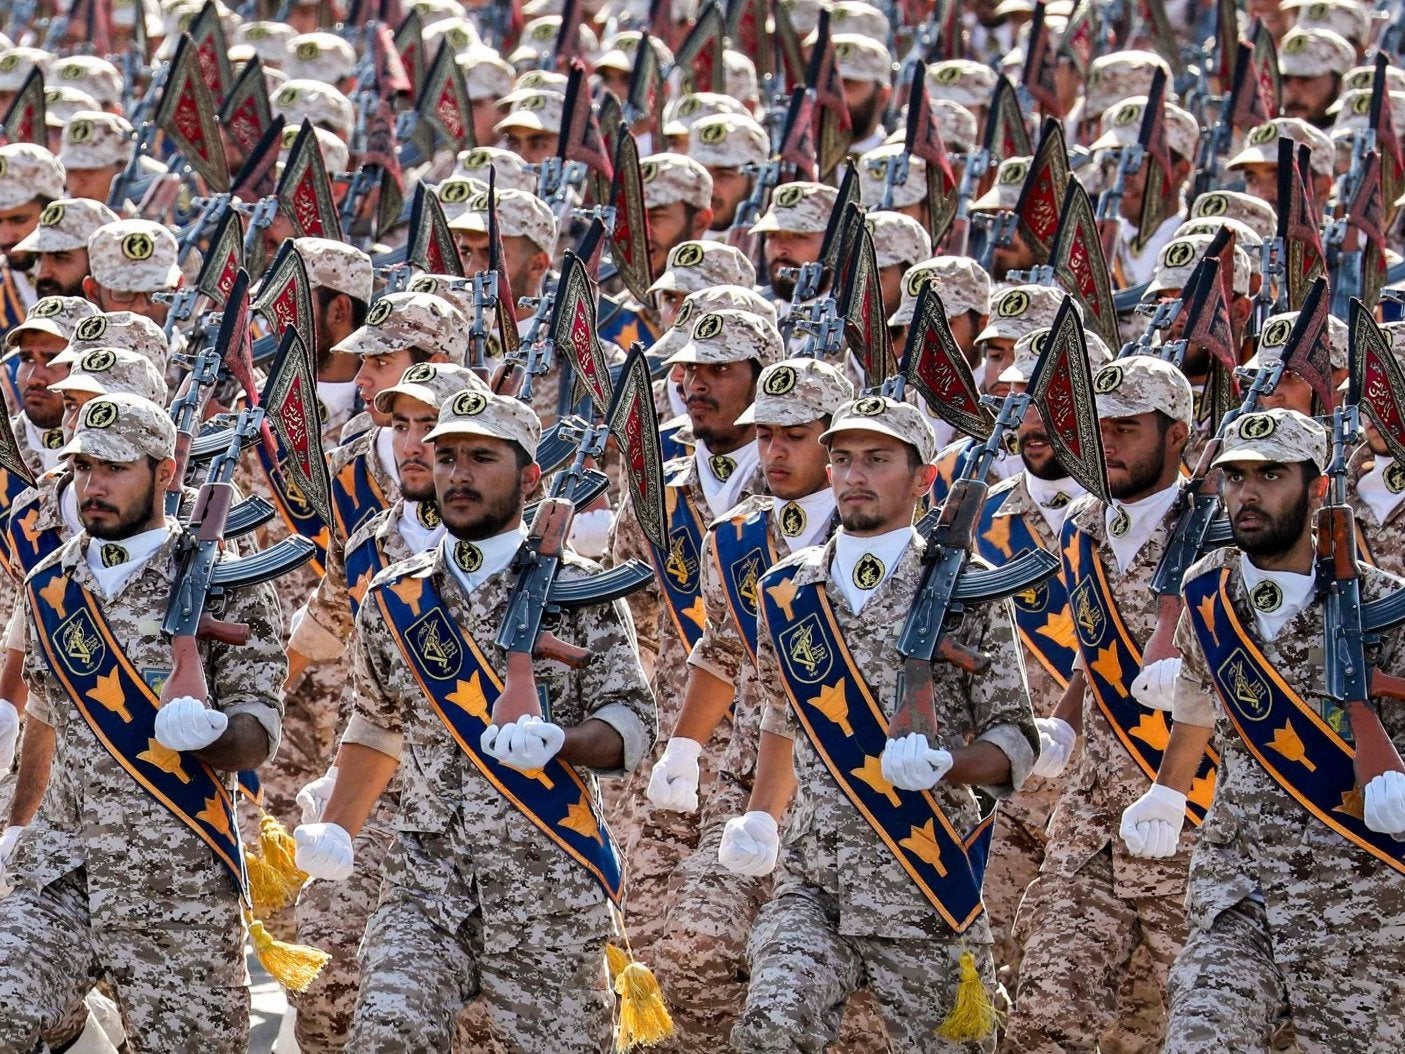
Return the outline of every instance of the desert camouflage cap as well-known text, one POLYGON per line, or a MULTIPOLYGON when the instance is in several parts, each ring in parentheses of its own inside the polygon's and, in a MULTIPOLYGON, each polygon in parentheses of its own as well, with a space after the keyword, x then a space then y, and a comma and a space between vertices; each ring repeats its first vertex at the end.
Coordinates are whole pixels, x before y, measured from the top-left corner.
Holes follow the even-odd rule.
POLYGON ((1222 217, 1240 221, 1253 230, 1262 241, 1276 236, 1277 222, 1276 212, 1272 206, 1258 198, 1243 192, 1216 190, 1197 196, 1189 214, 1193 218, 1215 218, 1222 217))
POLYGON ((1034 285, 1021 285, 1004 290, 993 297, 988 324, 976 337, 977 343, 990 339, 1009 339, 1013 341, 1036 329, 1051 326, 1065 295, 1059 288, 1034 285))
POLYGON ((294 35, 292 28, 285 23, 270 20, 243 23, 237 30, 233 39, 233 45, 248 45, 265 65, 281 68, 287 53, 286 44, 294 35))
POLYGON ((539 90, 548 90, 564 94, 568 85, 569 79, 566 75, 553 70, 539 69, 530 69, 516 77, 513 84, 513 91, 500 101, 505 104, 514 103, 516 94, 539 90))
POLYGON ((82 111, 103 112, 100 104, 90 95, 80 89, 64 85, 55 87, 46 87, 44 92, 45 106, 45 123, 48 128, 61 131, 71 118, 82 111))
POLYGON ((456 0, 412 0, 406 7, 406 13, 412 10, 419 14, 423 24, 427 27, 445 19, 466 16, 467 11, 464 5, 456 0))
POLYGON ((29 308, 23 321, 8 331, 5 340, 5 348, 17 347, 21 334, 28 332, 44 333, 66 340, 71 339, 74 330, 81 321, 99 312, 97 306, 84 297, 48 296, 38 300, 29 308))
POLYGON ((1189 426, 1193 423, 1194 405, 1193 391, 1187 378, 1174 364, 1149 355, 1134 355, 1117 359, 1099 368, 1092 379, 1099 419, 1117 419, 1158 411, 1189 426))
POLYGON ((891 26, 888 16, 875 6, 862 0, 837 0, 830 7, 830 31, 835 34, 853 34, 865 36, 877 40, 887 40, 891 26))
POLYGON ((713 183, 710 173, 699 163, 686 155, 672 152, 661 152, 644 157, 639 164, 644 194, 645 209, 653 209, 680 202, 698 209, 710 209, 713 183))
POLYGON ((988 106, 997 81, 997 75, 988 65, 965 59, 955 59, 930 64, 927 68, 926 81, 932 99, 947 99, 970 109, 988 106))
POLYGON ((820 183, 800 181, 781 185, 774 191, 767 211, 751 229, 751 233, 758 234, 780 231, 791 233, 817 233, 825 231, 838 197, 837 189, 820 183))
POLYGON ((1250 164, 1278 164, 1278 138, 1287 137, 1310 147, 1312 171, 1322 175, 1333 175, 1335 160, 1335 150, 1330 137, 1305 121, 1296 118, 1278 117, 1250 129, 1245 136, 1243 149, 1226 163, 1226 168, 1230 170, 1250 164))
POLYGON ((489 48, 474 48, 459 56, 457 61, 464 73, 466 90, 471 101, 486 99, 501 99, 513 90, 513 68, 489 48))
MULTIPOLYGON (((1027 384, 1044 352, 1048 335, 1052 332, 1051 328, 1045 327, 1028 333, 1016 342, 1011 364, 996 377, 998 382, 1010 384, 1027 384)), ((1087 349, 1089 366, 1093 372, 1113 359, 1113 355, 1104 341, 1094 333, 1085 330, 1084 335, 1087 349)))
POLYGON ((1013 211, 1017 205, 1033 159, 1026 156, 1015 156, 1003 160, 998 167, 995 179, 988 191, 970 204, 971 211, 1013 211))
POLYGON ((47 205, 41 214, 36 228, 15 246, 16 251, 30 253, 61 252, 87 248, 92 232, 105 224, 117 221, 118 217, 104 205, 90 199, 59 198, 47 205))
POLYGON ((271 104, 274 114, 284 116, 288 128, 297 129, 305 118, 315 126, 330 130, 344 139, 352 134, 356 119, 355 107, 347 97, 331 84, 312 79, 291 77, 272 94, 271 104))
POLYGON ((754 62, 750 57, 731 48, 726 48, 723 53, 724 73, 724 91, 731 97, 753 104, 759 100, 759 83, 754 62))
POLYGON ((366 323, 335 346, 332 350, 356 355, 379 355, 415 349, 428 353, 444 353, 452 364, 464 364, 469 342, 470 322, 447 301, 432 294, 406 291, 384 295, 373 303, 366 317, 366 323))
POLYGON ((1214 466, 1229 464, 1265 462, 1281 464, 1309 462, 1321 469, 1327 465, 1328 436, 1320 422, 1297 411, 1285 408, 1276 408, 1247 414, 1236 420, 1225 435, 1220 453, 1213 461, 1214 466))
POLYGON ((693 322, 704 313, 721 309, 735 309, 749 312, 763 318, 774 328, 778 323, 775 306, 750 287, 724 285, 702 290, 688 295, 680 306, 673 323, 649 349, 649 356, 659 361, 666 361, 689 343, 693 322))
MULTIPOLYGON (((1101 123, 1102 134, 1090 145, 1093 151, 1131 146, 1137 143, 1148 98, 1143 95, 1124 99, 1103 112, 1101 123)), ((1199 125, 1193 115, 1178 106, 1168 102, 1164 104, 1166 139, 1171 150, 1183 158, 1194 159, 1199 136, 1199 125)))
POLYGON ((133 128, 126 119, 117 115, 93 110, 84 110, 75 114, 64 126, 58 159, 66 170, 89 170, 128 163, 134 149, 133 128))
POLYGON ((355 71, 356 53, 349 43, 336 34, 325 32, 311 32, 293 36, 286 42, 283 69, 291 80, 312 80, 334 85, 355 71))
MULTIPOLYGON (((608 68, 629 73, 634 69, 639 45, 642 35, 640 31, 627 30, 615 34, 602 42, 603 52, 595 63, 596 68, 608 68)), ((665 70, 672 65, 674 58, 672 51, 659 39, 651 37, 650 43, 658 60, 660 69, 665 70)))
MULTIPOLYGON (((554 252, 557 233, 556 218, 549 205, 530 192, 517 190, 498 190, 497 214, 501 236, 505 238, 525 238, 540 250, 549 254, 554 252)), ((485 188, 470 199, 467 209, 449 224, 452 229, 486 232, 488 228, 488 192, 485 188)))
POLYGON ((665 107, 663 134, 668 137, 678 137, 687 136, 692 125, 705 118, 723 114, 731 114, 744 117, 751 116, 742 103, 732 96, 710 92, 693 92, 682 95, 665 107))
MULTIPOLYGON (((525 25, 519 39, 519 44, 506 58, 517 69, 525 70, 536 65, 542 57, 551 54, 560 29, 561 19, 559 14, 534 18, 525 25)), ((599 39, 589 26, 582 24, 579 30, 579 41, 582 52, 588 57, 599 53, 599 39)))
POLYGON ((853 386, 840 370, 825 361, 812 358, 794 358, 775 363, 763 369, 757 380, 755 401, 734 421, 739 426, 757 424, 779 427, 807 424, 826 416, 831 416, 854 396, 853 386))
MULTIPOLYGON (((1328 110, 1329 114, 1335 111, 1335 120, 1329 135, 1337 141, 1355 131, 1362 131, 1370 126, 1371 89, 1357 89, 1344 92, 1328 110)), ((1391 89, 1389 101, 1392 127, 1398 137, 1405 133, 1405 90, 1391 89)), ((1349 152, 1351 144, 1349 138, 1344 145, 1349 152)))
MULTIPOLYGON (((1374 83, 1374 66, 1355 66, 1344 75, 1342 83, 1342 91, 1359 90, 1370 90, 1374 83)), ((1405 69, 1395 66, 1386 66, 1387 86, 1389 91, 1405 90, 1405 69)))
POLYGON ((775 326, 760 316, 747 311, 732 309, 715 309, 699 315, 692 323, 688 342, 666 360, 669 365, 707 365, 755 360, 765 366, 784 357, 782 340, 775 326))
POLYGON ((426 435, 425 440, 431 442, 445 437, 462 436, 484 436, 516 443, 531 457, 535 456, 541 432, 540 421, 531 406, 517 399, 475 389, 466 389, 444 402, 439 411, 438 425, 426 435))
POLYGON ((1354 65, 1357 57, 1355 48, 1338 33, 1326 28, 1292 28, 1280 41, 1278 51, 1280 72, 1283 76, 1314 77, 1329 73, 1342 73, 1354 65))
MULTIPOLYGON (((334 132, 319 126, 313 126, 314 137, 329 176, 335 178, 335 174, 346 171, 349 163, 349 150, 347 144, 334 132)), ((299 126, 288 125, 283 130, 278 161, 280 168, 285 165, 292 148, 301 130, 299 126)))
POLYGON ((102 58, 85 55, 74 55, 51 62, 45 74, 46 83, 58 85, 67 85, 78 88, 94 98, 102 109, 122 104, 123 78, 116 66, 102 58))
POLYGON ((1145 97, 1149 92, 1157 69, 1163 69, 1169 77, 1171 72, 1164 58, 1152 52, 1139 50, 1126 50, 1095 57, 1090 64, 1084 106, 1086 114, 1102 114, 1110 107, 1124 99, 1139 96, 1145 97))
POLYGON ((408 368, 397 383, 379 392, 373 402, 377 411, 388 414, 393 411, 396 398, 400 396, 422 403, 437 411, 441 410, 445 403, 463 391, 474 390, 482 392, 490 391, 488 385, 472 370, 464 366, 445 363, 425 363, 416 364, 408 368))
POLYGON ((1287 0, 1282 6, 1284 10, 1294 10, 1297 14, 1297 27, 1304 29, 1322 28, 1330 30, 1356 46, 1364 46, 1368 41, 1372 21, 1370 11, 1355 0, 1287 0))
POLYGON ((756 275, 754 266, 744 254, 732 246, 719 242, 693 240, 680 243, 669 252, 664 272, 649 288, 648 292, 672 292, 691 293, 717 286, 732 285, 749 287, 755 285, 756 275))
MULTIPOLYGON (((903 144, 899 142, 887 143, 868 151, 860 156, 858 170, 861 204, 870 209, 878 208, 884 198, 889 164, 904 153, 903 144)), ((892 208, 899 209, 909 207, 925 201, 927 196, 926 175, 926 164, 920 157, 910 156, 906 183, 894 186, 892 208)))
POLYGON ((22 46, 13 46, 0 51, 0 92, 18 92, 37 65, 41 70, 45 70, 53 59, 53 55, 41 49, 22 46))
POLYGON ((875 211, 866 214, 865 223, 872 235, 877 266, 881 269, 896 266, 908 267, 916 262, 928 259, 933 254, 930 236, 922 225, 911 217, 894 211, 875 211))
POLYGON ((831 38, 836 69, 843 80, 874 83, 886 86, 891 85, 893 72, 893 60, 886 46, 875 39, 852 32, 835 32, 831 38))
POLYGON ((929 283, 935 283, 948 317, 957 317, 971 311, 983 316, 989 314, 992 282, 989 275, 976 260, 966 257, 944 255, 922 261, 908 269, 903 276, 902 297, 899 307, 888 320, 890 326, 909 326, 914 317, 917 298, 923 286, 929 283))
POLYGON ((746 165, 760 165, 765 163, 769 155, 769 139, 763 127, 750 117, 734 114, 715 114, 698 120, 689 130, 688 155, 706 168, 740 168, 746 165))
MULTIPOLYGON (((446 220, 451 223, 469 210, 471 202, 480 195, 486 194, 489 188, 485 180, 457 175, 451 175, 436 185, 430 187, 439 201, 446 220)), ((499 183, 499 190, 506 189, 499 183)))
POLYGON ((173 420, 164 408, 148 399, 125 393, 104 394, 89 401, 79 413, 73 437, 59 452, 61 458, 78 454, 106 461, 130 463, 149 456, 161 460, 173 457, 177 433, 173 420))
POLYGON ((99 347, 85 351, 75 362, 71 363, 67 377, 50 385, 50 390, 58 392, 68 391, 85 392, 101 395, 123 393, 139 396, 162 406, 166 405, 168 394, 167 384, 153 362, 140 354, 126 349, 99 347))
MULTIPOLYGON (((1299 312, 1294 311, 1273 315, 1265 320, 1261 329, 1255 353, 1241 369, 1251 370, 1266 366, 1271 366, 1281 360, 1299 312)), ((1348 363, 1348 344, 1349 332, 1347 324, 1334 316, 1328 316, 1328 338, 1331 369, 1336 370, 1346 370, 1348 363)))
POLYGON ((556 134, 560 133, 565 96, 561 93, 542 89, 521 92, 511 104, 511 108, 507 115, 494 126, 495 131, 501 132, 509 128, 522 128, 556 134))
POLYGON ((432 56, 437 53, 441 42, 446 42, 454 55, 458 57, 471 50, 486 50, 480 37, 476 25, 464 15, 449 15, 425 26, 423 37, 427 55, 432 56))
MULTIPOLYGON (((1157 263, 1146 292, 1147 296, 1167 290, 1185 290, 1187 282, 1213 239, 1212 235, 1204 234, 1177 236, 1165 246, 1158 256, 1157 263)), ((1247 295, 1249 290, 1250 264, 1248 254, 1236 244, 1234 251, 1234 272, 1232 286, 1235 295, 1247 295)))
POLYGON ((1187 219, 1173 233, 1173 239, 1188 235, 1207 235, 1214 237, 1222 228, 1227 228, 1235 235, 1235 245, 1247 254, 1250 275, 1259 273, 1258 255, 1263 241, 1258 233, 1238 220, 1226 217, 1211 218, 1187 219))
POLYGON ((162 329, 148 318, 133 312, 122 312, 97 313, 79 321, 71 333, 69 346, 51 360, 54 365, 72 364, 88 351, 103 347, 130 350, 150 360, 164 377, 169 354, 168 342, 162 329))
POLYGON ((302 237, 294 240, 294 249, 301 258, 307 270, 310 285, 313 289, 324 288, 345 294, 364 303, 369 303, 373 293, 374 274, 371 259, 366 253, 344 242, 315 237, 302 237))
POLYGON ((63 167, 54 155, 42 147, 27 143, 14 143, 0 146, 0 209, 13 209, 39 198, 57 199, 64 196, 65 173, 63 167))
POLYGON ((88 246, 90 274, 96 284, 106 289, 127 292, 153 292, 174 289, 182 275, 178 262, 178 247, 175 237, 167 227, 148 220, 130 219, 107 224, 97 229, 90 238, 88 246))
MULTIPOLYGON (((459 152, 451 179, 476 180, 487 186, 490 170, 496 172, 497 187, 500 191, 510 189, 534 193, 537 186, 537 177, 527 166, 526 162, 515 152, 495 147, 477 147, 459 152)), ((440 193, 441 203, 445 200, 440 193)))
POLYGON ((831 425, 820 437, 820 442, 831 447, 834 436, 844 432, 861 431, 874 432, 895 438, 915 449, 922 463, 929 464, 936 458, 937 437, 925 414, 914 405, 877 395, 865 395, 843 405, 834 413, 831 425))
MULTIPOLYGON (((425 273, 416 276, 409 281, 406 291, 433 294, 448 302, 467 318, 471 319, 475 312, 474 294, 472 288, 472 280, 450 275, 425 273)), ((498 337, 494 334, 489 336, 489 347, 495 345, 498 337)))

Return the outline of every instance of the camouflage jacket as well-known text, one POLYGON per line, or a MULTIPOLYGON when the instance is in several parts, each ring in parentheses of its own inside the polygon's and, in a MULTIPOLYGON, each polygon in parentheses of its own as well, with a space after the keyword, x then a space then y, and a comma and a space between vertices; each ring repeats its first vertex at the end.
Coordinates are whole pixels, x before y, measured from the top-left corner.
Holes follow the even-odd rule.
POLYGON ((1379 520, 1374 509, 1357 496, 1356 481, 1375 467, 1375 460, 1368 446, 1363 444, 1354 454, 1349 465, 1348 488, 1359 531, 1370 549, 1370 559, 1376 566, 1397 576, 1405 576, 1405 499, 1390 513, 1384 523, 1379 520))
MULTIPOLYGON (((837 911, 841 934, 915 939, 951 935, 933 908, 836 783, 803 731, 783 691, 781 668, 763 611, 758 637, 758 679, 768 689, 761 729, 793 740, 797 790, 786 824, 784 854, 775 893, 798 889, 820 896, 837 911)), ((1009 605, 988 605, 969 610, 955 638, 992 658, 987 673, 975 678, 941 662, 933 665, 933 681, 941 746, 964 746, 978 739, 998 746, 1010 759, 1011 781, 987 791, 1004 798, 1022 785, 1037 755, 1038 740, 1009 605)), ((898 636, 919 585, 923 544, 916 536, 889 577, 870 596, 861 613, 854 614, 831 569, 835 542, 804 549, 775 565, 799 567, 794 584, 823 583, 846 646, 887 717, 895 710, 901 661, 896 649, 898 636)), ((939 782, 934 795, 957 831, 973 830, 981 814, 970 788, 939 782)), ((966 938, 981 943, 991 940, 983 917, 967 931, 966 938)))

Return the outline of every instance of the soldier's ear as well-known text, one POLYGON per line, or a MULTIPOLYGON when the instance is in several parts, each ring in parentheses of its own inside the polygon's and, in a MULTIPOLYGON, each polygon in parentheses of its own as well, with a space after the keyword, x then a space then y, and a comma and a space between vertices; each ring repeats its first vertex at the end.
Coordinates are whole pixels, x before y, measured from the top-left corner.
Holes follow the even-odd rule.
POLYGON ((1327 476, 1319 473, 1308 484, 1310 507, 1315 510, 1325 502, 1330 480, 1327 476))
POLYGON ((159 500, 164 502, 164 493, 175 476, 176 468, 176 462, 174 458, 167 458, 160 461, 156 467, 154 482, 159 500))

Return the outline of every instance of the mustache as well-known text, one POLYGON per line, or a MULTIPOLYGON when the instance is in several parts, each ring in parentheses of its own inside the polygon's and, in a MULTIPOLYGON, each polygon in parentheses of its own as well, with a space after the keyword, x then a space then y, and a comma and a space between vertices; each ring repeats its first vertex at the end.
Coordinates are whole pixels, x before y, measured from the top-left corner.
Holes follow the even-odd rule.
POLYGON ((85 512, 98 511, 109 512, 115 514, 120 511, 115 507, 95 499, 90 499, 82 504, 80 511, 85 512))
POLYGON ((402 471, 408 467, 417 467, 429 471, 430 468, 427 462, 422 459, 416 458, 400 461, 397 466, 398 470, 402 471))
POLYGON ((839 497, 839 501, 856 500, 854 499, 876 500, 876 494, 872 491, 860 489, 841 491, 839 497))
POLYGON ((718 409, 719 405, 717 401, 705 396, 696 395, 685 398, 685 404, 688 408, 703 407, 714 409, 718 409))
POLYGON ((466 499, 477 502, 483 501, 482 493, 467 487, 451 488, 443 494, 442 501, 445 503, 460 499, 466 499))

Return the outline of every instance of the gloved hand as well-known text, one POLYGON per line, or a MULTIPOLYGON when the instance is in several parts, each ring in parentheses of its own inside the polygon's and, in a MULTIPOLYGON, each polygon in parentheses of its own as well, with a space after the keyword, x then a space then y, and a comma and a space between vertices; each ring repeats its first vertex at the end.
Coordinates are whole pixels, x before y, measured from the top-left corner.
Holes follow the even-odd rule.
POLYGON ((9 826, 0 837, 0 896, 6 895, 13 889, 13 885, 10 881, 7 872, 9 861, 13 853, 20 835, 24 829, 23 825, 9 826))
POLYGON ((897 740, 888 740, 880 759, 881 773, 888 782, 900 789, 910 791, 927 790, 935 786, 953 765, 952 755, 946 750, 929 748, 924 734, 910 733, 897 740))
POLYGON ((607 546, 609 530, 613 521, 613 512, 608 507, 580 512, 573 518, 569 539, 569 545, 576 553, 587 558, 594 559, 604 555, 607 546))
POLYGON ((335 823, 312 823, 299 825, 293 833, 296 843, 295 860, 296 866, 313 878, 335 881, 343 881, 352 875, 354 863, 354 855, 351 837, 345 829, 335 823))
POLYGON ((1056 777, 1062 774, 1070 758, 1078 736, 1070 724, 1059 718, 1035 718, 1035 724, 1040 737, 1039 755, 1032 769, 1032 775, 1044 777, 1056 777))
POLYGON ((533 715, 526 715, 504 726, 490 725, 484 730, 480 742, 483 751, 504 764, 521 771, 528 772, 540 770, 560 749, 564 741, 565 732, 563 728, 533 715))
POLYGON ((1133 856, 1156 859, 1172 857, 1176 852, 1179 835, 1185 820, 1186 795, 1169 787, 1154 783, 1145 794, 1134 802, 1124 811, 1119 833, 1133 856))
POLYGON ((228 717, 221 712, 210 708, 202 701, 189 696, 182 696, 171 700, 158 710, 154 730, 157 741, 169 749, 177 751, 197 751, 209 746, 218 740, 228 725, 228 717))
POLYGON ((336 765, 328 769, 327 773, 304 786, 297 794, 295 799, 301 811, 301 822, 307 824, 319 822, 333 790, 338 772, 336 765))
POLYGON ((698 789, 700 774, 698 759, 702 750, 702 744, 688 737, 672 737, 668 741, 664 755, 653 767, 646 793, 651 803, 661 809, 684 813, 693 813, 699 809, 698 789))
POLYGON ((719 862, 735 874, 757 877, 770 874, 776 866, 779 849, 779 837, 777 821, 768 813, 763 811, 750 811, 740 817, 734 817, 726 823, 718 853, 719 862))
POLYGON ((14 762, 20 727, 19 717, 16 709, 8 700, 0 699, 0 773, 8 772, 14 762))
POLYGON ((1182 658, 1169 658, 1154 661, 1144 666, 1132 683, 1131 693, 1140 705, 1152 710, 1171 711, 1173 703, 1175 682, 1182 668, 1182 658))
POLYGON ((1371 831, 1392 835, 1398 835, 1405 831, 1405 773, 1389 770, 1369 780, 1364 792, 1364 822, 1371 831))

